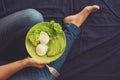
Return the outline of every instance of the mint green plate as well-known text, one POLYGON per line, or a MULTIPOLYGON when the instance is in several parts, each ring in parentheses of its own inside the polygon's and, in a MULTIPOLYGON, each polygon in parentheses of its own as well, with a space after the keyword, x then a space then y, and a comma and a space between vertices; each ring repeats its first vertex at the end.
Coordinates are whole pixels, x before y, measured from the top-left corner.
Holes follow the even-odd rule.
MULTIPOLYGON (((41 56, 37 55, 35 49, 37 48, 34 46, 33 45, 30 41, 28 37, 31 32, 37 29, 42 29, 44 32, 44 28, 41 26, 44 26, 51 27, 49 26, 50 22, 41 22, 37 24, 32 27, 28 32, 26 36, 25 43, 25 45, 29 55, 32 57, 42 61, 42 60, 46 60, 52 62, 58 59, 64 52, 66 45, 66 38, 64 32, 63 32, 58 36, 60 37, 56 37, 58 38, 54 41, 56 42, 53 42, 49 45, 48 46, 49 48, 47 49, 49 49, 47 53, 53 54, 51 53, 55 54, 53 53, 57 53, 57 54, 53 56, 49 56, 45 55, 46 56, 41 56)), ((50 40, 49 44, 51 42, 50 40)))

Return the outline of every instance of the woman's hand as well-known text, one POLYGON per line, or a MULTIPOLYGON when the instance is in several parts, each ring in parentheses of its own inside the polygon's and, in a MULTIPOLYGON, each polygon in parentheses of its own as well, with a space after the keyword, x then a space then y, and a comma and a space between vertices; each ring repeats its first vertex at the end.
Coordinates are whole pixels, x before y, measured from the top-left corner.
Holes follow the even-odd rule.
POLYGON ((6 80, 7 79, 14 74, 19 71, 23 69, 24 68, 28 67, 32 66, 30 67, 42 68, 46 65, 50 63, 47 61, 40 61, 33 58, 27 57, 27 58, 13 62, 5 65, 1 65, 0 68, 0 80, 6 80))
POLYGON ((25 63, 26 65, 26 67, 30 67, 31 65, 31 67, 42 68, 46 65, 49 64, 49 61, 40 61, 34 58, 26 57, 28 58, 26 58, 22 60, 24 65, 25 63))

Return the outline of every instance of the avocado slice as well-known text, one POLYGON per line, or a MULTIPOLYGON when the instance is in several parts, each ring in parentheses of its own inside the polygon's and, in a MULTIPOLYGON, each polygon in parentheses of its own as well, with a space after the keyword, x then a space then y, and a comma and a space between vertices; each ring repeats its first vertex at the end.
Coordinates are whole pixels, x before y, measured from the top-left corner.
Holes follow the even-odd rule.
POLYGON ((53 39, 52 41, 51 39, 48 45, 49 47, 47 54, 48 57, 49 55, 49 57, 57 55, 59 51, 59 45, 57 39, 53 39), (53 45, 54 45, 54 46, 53 47, 53 45))

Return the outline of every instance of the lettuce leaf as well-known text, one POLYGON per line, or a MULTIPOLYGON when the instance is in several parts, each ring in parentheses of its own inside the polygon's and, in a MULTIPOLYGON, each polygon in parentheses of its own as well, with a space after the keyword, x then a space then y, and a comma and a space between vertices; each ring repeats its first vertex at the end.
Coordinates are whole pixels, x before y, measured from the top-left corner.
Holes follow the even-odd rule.
POLYGON ((35 46, 37 46, 40 42, 40 33, 41 31, 45 31, 50 37, 51 41, 53 39, 57 39, 55 38, 59 36, 59 34, 63 33, 62 28, 60 24, 55 22, 53 19, 52 21, 48 22, 50 23, 43 26, 40 26, 40 28, 37 28, 33 30, 29 33, 29 37, 28 37, 31 43, 35 46))

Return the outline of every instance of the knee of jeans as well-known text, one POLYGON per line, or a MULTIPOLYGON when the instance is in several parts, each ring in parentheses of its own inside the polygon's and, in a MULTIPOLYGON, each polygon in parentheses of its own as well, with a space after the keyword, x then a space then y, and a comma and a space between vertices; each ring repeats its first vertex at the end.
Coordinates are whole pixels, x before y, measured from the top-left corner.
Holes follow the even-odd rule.
POLYGON ((24 16, 26 16, 29 20, 33 21, 37 21, 40 22, 44 21, 44 19, 41 13, 34 9, 27 9, 23 10, 24 12, 24 16))

